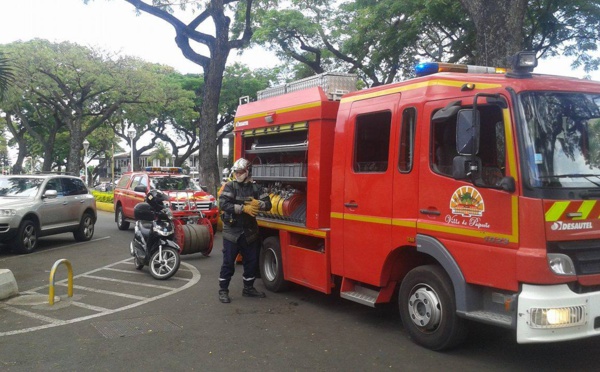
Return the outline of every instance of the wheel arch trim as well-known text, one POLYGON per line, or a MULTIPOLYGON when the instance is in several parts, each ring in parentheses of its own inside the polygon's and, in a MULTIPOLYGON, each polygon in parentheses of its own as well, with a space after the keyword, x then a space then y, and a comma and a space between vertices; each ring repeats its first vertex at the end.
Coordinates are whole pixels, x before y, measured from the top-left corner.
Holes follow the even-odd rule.
POLYGON ((456 306, 457 312, 463 314, 467 312, 469 308, 469 298, 473 299, 476 295, 467 283, 459 266, 450 253, 442 243, 434 237, 418 234, 416 240, 417 246, 417 250, 434 258, 442 267, 451 279, 455 294, 456 306))

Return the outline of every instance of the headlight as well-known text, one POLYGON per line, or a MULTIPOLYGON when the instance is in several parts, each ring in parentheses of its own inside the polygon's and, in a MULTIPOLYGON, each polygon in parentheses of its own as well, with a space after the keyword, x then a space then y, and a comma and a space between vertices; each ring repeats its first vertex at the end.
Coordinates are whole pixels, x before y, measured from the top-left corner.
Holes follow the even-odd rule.
POLYGON ((12 209, 0 209, 0 216, 3 217, 10 217, 16 215, 16 210, 12 209))
POLYGON ((153 231, 162 236, 168 236, 172 234, 173 232, 172 226, 169 224, 155 223, 153 226, 153 231))
POLYGON ((586 314, 587 310, 585 306, 571 306, 573 307, 551 308, 534 308, 530 309, 530 324, 532 328, 561 328, 575 326, 583 324, 586 322, 586 314))
POLYGON ((553 272, 558 275, 576 275, 574 265, 570 257, 564 254, 548 253, 547 256, 548 265, 553 272))

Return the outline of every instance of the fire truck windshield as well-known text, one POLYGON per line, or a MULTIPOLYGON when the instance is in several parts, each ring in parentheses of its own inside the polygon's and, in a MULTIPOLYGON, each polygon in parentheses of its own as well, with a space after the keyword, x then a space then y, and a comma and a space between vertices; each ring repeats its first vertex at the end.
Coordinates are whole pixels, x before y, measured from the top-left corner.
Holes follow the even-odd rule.
POLYGON ((525 145, 527 169, 524 175, 531 186, 546 188, 600 188, 600 94, 548 92, 526 92, 519 95, 520 113, 524 124, 523 131, 525 145))

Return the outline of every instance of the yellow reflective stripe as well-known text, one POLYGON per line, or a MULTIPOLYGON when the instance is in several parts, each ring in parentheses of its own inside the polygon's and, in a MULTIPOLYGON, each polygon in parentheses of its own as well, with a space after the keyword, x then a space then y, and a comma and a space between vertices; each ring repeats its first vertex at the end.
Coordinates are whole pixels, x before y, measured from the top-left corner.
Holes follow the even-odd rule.
POLYGON ((343 217, 345 220, 349 220, 363 222, 375 223, 382 224, 391 225, 392 220, 389 218, 371 216, 361 215, 348 214, 344 214, 343 217))
POLYGON ((407 227, 416 228, 417 224, 415 220, 395 219, 392 220, 392 225, 397 226, 403 227, 407 227))
POLYGON ((283 224, 276 223, 270 222, 257 218, 258 225, 262 227, 271 228, 292 232, 324 238, 326 238, 328 233, 329 229, 323 230, 318 230, 310 229, 283 224))
POLYGON ((238 122, 266 116, 266 115, 274 113, 278 114, 296 111, 316 107, 320 107, 322 102, 320 101, 299 105, 289 107, 275 110, 275 111, 271 110, 245 116, 235 118, 234 123, 234 127, 236 127, 238 122))
POLYGON ((503 116, 505 131, 505 137, 507 140, 505 141, 507 149, 508 161, 510 169, 511 175, 515 180, 515 184, 519 185, 519 179, 517 169, 516 152, 514 146, 514 142, 510 139, 514 138, 513 135, 513 128, 512 130, 510 111, 507 109, 503 109, 503 116))
POLYGON ((592 210, 596 203, 596 201, 588 200, 587 201, 583 201, 582 204, 578 210, 578 212, 582 213, 582 216, 573 218, 573 220, 580 220, 587 219, 592 210))
MULTIPOLYGON (((352 102, 372 98, 391 94, 401 92, 435 86, 462 87, 467 81, 460 81, 437 79, 423 82, 399 86, 375 92, 362 94, 349 97, 345 97, 341 99, 341 103, 352 102)), ((501 84, 478 83, 474 83, 477 90, 493 89, 501 87, 501 84)))
POLYGON ((545 220, 546 222, 550 222, 557 221, 562 215, 567 208, 570 202, 566 201, 562 201, 560 202, 555 202, 550 209, 546 212, 545 216, 545 220))
POLYGON ((360 215, 337 213, 339 212, 333 212, 330 214, 331 218, 349 220, 363 222, 374 223, 397 226, 404 227, 416 227, 416 221, 408 219, 393 219, 380 217, 360 215))
MULTIPOLYGON (((511 196, 511 234, 502 234, 485 231, 434 224, 405 219, 391 219, 391 224, 395 226, 410 227, 416 227, 428 230, 449 233, 457 235, 483 238, 488 237, 496 237, 506 239, 511 243, 519 243, 518 204, 518 196, 511 196)), ((333 218, 372 223, 389 224, 390 218, 344 214, 338 212, 333 212, 329 215, 333 218)))
POLYGON ((490 237, 496 237, 506 239, 513 243, 515 238, 513 235, 492 233, 486 231, 470 229, 459 228, 451 226, 446 226, 428 223, 418 222, 417 225, 418 228, 423 229, 434 231, 443 232, 457 235, 475 237, 481 238, 490 237))

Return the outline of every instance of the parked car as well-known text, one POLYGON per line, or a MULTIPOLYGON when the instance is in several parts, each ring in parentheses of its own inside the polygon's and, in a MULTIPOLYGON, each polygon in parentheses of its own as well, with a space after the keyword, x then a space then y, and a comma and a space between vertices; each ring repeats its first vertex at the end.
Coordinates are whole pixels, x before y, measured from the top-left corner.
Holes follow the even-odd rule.
POLYGON ((109 182, 101 182, 95 186, 95 188, 97 191, 108 192, 113 190, 113 187, 111 183, 109 182))
POLYGON ((200 210, 206 219, 210 221, 213 231, 216 231, 218 216, 218 209, 215 197, 207 192, 188 175, 184 174, 182 169, 177 167, 147 167, 143 171, 135 172, 127 172, 121 177, 114 190, 114 200, 115 220, 119 229, 129 229, 130 223, 134 221, 134 206, 143 201, 146 194, 152 188, 166 192, 169 196, 169 205, 173 211, 174 216, 186 215, 185 211, 200 210))
POLYGON ((92 238, 97 217, 96 206, 96 201, 80 178, 62 174, 41 174, 37 175, 18 175, 0 176, 0 241, 7 243, 18 253, 32 253, 37 247, 39 238, 44 236, 68 232, 72 232, 76 241, 87 241, 92 238))

